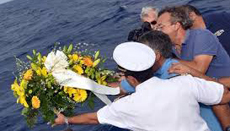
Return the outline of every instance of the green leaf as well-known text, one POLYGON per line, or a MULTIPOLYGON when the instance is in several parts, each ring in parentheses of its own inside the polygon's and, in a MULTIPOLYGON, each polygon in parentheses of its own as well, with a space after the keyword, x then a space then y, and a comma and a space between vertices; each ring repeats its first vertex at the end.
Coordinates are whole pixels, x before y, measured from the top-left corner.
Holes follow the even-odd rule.
POLYGON ((101 79, 103 81, 107 78, 106 74, 105 76, 102 76, 101 79))
POLYGON ((67 46, 64 46, 63 48, 63 52, 66 53, 67 51, 67 46))
POLYGON ((73 44, 70 44, 67 51, 67 54, 71 53, 71 52, 73 48, 73 44))
POLYGON ((31 56, 27 55, 26 57, 30 60, 33 61, 33 58, 31 56))
POLYGON ((52 85, 50 81, 47 83, 47 87, 50 88, 52 87, 52 85))
POLYGON ((94 79, 95 78, 95 74, 93 74, 95 73, 91 74, 91 79, 94 79))
POLYGON ((72 65, 74 63, 72 59, 69 61, 69 65, 72 65))
POLYGON ((24 116, 28 115, 29 111, 29 108, 23 108, 22 112, 20 113, 24 116))
POLYGON ((85 71, 85 72, 87 75, 90 69, 88 66, 85 71))
POLYGON ((106 58, 102 60, 102 64, 103 62, 104 64, 107 59, 106 58))
POLYGON ((100 59, 97 59, 97 60, 93 62, 93 67, 95 67, 100 63, 100 59))
POLYGON ((96 79, 100 79, 100 73, 98 72, 96 72, 96 77, 95 75, 96 79))
POLYGON ((31 128, 33 127, 35 123, 37 123, 38 110, 36 110, 29 108, 24 108, 22 112, 23 116, 24 115, 28 126, 31 128))
POLYGON ((33 53, 34 57, 36 54, 36 50, 34 48, 33 53))
POLYGON ((100 51, 97 51, 95 54, 94 60, 95 59, 97 59, 100 53, 100 51))
POLYGON ((31 67, 35 72, 37 69, 37 65, 35 63, 31 63, 31 67))
POLYGON ((90 109, 94 109, 94 99, 91 97, 88 102, 88 107, 89 105, 90 109))
POLYGON ((40 64, 42 60, 42 56, 40 52, 38 54, 37 60, 38 58, 38 60, 40 64))

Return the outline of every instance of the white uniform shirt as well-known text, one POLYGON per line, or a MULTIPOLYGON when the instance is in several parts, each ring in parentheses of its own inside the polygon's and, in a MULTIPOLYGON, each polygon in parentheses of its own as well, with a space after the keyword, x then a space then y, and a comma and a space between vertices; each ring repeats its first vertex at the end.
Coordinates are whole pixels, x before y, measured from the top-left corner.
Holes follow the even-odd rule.
POLYGON ((125 97, 111 104, 104 107, 97 112, 98 121, 102 124, 110 124, 118 127, 130 129, 136 131, 209 131, 208 127, 204 120, 200 116, 200 112, 198 101, 207 105, 217 104, 221 101, 223 94, 224 90, 223 86, 217 83, 207 81, 190 76, 181 76, 170 79, 165 80, 154 77, 137 86, 136 92, 131 95, 125 97))

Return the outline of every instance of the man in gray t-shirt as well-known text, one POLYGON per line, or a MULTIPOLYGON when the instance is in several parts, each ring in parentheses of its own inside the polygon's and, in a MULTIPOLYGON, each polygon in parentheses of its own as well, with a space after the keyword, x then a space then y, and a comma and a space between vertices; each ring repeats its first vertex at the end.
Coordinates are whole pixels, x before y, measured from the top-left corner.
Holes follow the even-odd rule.
POLYGON ((206 72, 206 75, 212 77, 218 78, 223 77, 229 77, 230 75, 230 59, 227 53, 218 40, 209 30, 201 29, 196 29, 192 30, 186 30, 186 35, 185 40, 182 45, 181 51, 180 55, 174 47, 173 49, 173 53, 179 58, 183 60, 190 61, 192 61, 196 56, 203 55, 208 55, 213 57, 206 72))

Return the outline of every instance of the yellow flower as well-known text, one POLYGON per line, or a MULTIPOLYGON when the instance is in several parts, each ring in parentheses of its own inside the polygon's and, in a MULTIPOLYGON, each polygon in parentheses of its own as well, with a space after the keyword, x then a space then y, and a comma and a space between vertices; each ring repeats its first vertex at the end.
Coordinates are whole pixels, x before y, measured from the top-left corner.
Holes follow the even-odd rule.
POLYGON ((81 75, 81 74, 85 73, 84 72, 81 66, 79 65, 74 65, 73 68, 77 73, 81 75))
POLYGON ((45 63, 47 57, 45 56, 43 56, 42 61, 42 63, 45 63))
POLYGON ((41 76, 42 72, 41 73, 42 70, 39 66, 36 71, 37 75, 40 76, 41 76))
POLYGON ((37 96, 33 96, 32 99, 32 104, 33 108, 38 109, 40 106, 40 101, 38 97, 37 96))
POLYGON ((64 92, 67 93, 68 93, 67 90, 68 92, 68 87, 65 86, 64 88, 64 92))
MULTIPOLYGON (((14 84, 11 85, 11 89, 15 92, 16 92, 16 93, 19 97, 25 95, 24 90, 25 89, 21 86, 26 84, 21 84, 20 83, 20 87, 16 80, 15 79, 14 84)), ((21 82, 23 83, 23 81, 21 82)), ((25 80, 24 79, 24 81, 25 81, 25 80)))
POLYGON ((20 87, 24 89, 28 88, 27 87, 28 81, 23 79, 20 84, 20 87))
POLYGON ((83 60, 85 65, 89 67, 91 67, 93 64, 93 62, 91 58, 89 57, 84 57, 84 59, 83 60))
POLYGON ((76 89, 69 87, 67 91, 67 92, 69 95, 69 97, 73 97, 71 96, 77 92, 76 89))
POLYGON ((77 54, 73 54, 72 57, 73 61, 76 62, 77 62, 78 58, 78 55, 77 54))
MULTIPOLYGON (((16 81, 15 79, 14 84, 11 85, 11 89, 15 92, 16 92, 18 96, 17 103, 21 103, 23 105, 28 108, 29 107, 26 101, 25 96, 25 91, 23 87, 21 86, 19 86, 18 82, 17 84, 17 79, 16 81)), ((26 85, 24 83, 26 82, 24 79, 21 83, 21 85, 26 85), (23 82, 24 80, 25 82, 23 82)))
POLYGON ((73 97, 74 101, 78 102, 82 102, 86 100, 87 96, 87 94, 86 90, 80 89, 76 89, 76 93, 74 95, 74 99, 73 97))
POLYGON ((27 73, 25 73, 23 78, 26 80, 28 80, 28 81, 32 79, 33 73, 32 69, 30 69, 25 72, 27 73))
POLYGON ((41 74, 46 78, 48 77, 47 71, 45 67, 44 66, 41 70, 41 74))
POLYGON ((28 108, 29 106, 25 98, 25 95, 22 96, 21 96, 17 99, 17 103, 22 103, 20 104, 24 105, 24 107, 28 108))
POLYGON ((16 93, 20 88, 19 83, 18 85, 16 78, 14 82, 11 86, 11 90, 15 91, 16 93))

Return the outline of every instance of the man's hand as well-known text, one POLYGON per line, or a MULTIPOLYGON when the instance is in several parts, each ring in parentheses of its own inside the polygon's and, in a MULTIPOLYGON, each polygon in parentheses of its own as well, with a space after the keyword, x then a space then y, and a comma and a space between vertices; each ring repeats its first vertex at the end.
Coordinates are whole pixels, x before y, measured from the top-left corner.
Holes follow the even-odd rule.
POLYGON ((182 74, 180 75, 186 74, 191 72, 190 69, 191 68, 187 66, 180 63, 173 63, 169 70, 168 71, 169 73, 173 73, 182 74))
POLYGON ((116 82, 108 83, 108 86, 111 87, 115 87, 115 88, 120 86, 120 81, 116 82))
POLYGON ((57 117, 55 120, 55 125, 60 125, 65 124, 65 116, 63 114, 59 113, 58 112, 57 117))

